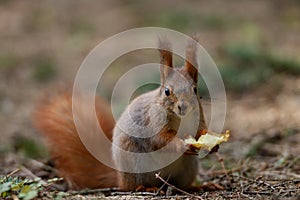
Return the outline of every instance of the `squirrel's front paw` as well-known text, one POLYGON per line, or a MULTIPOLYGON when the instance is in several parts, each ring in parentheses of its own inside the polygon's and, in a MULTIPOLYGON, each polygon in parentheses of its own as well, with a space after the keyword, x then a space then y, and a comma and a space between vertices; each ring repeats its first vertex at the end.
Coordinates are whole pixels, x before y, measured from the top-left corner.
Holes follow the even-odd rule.
POLYGON ((178 138, 178 141, 176 147, 176 152, 181 153, 182 153, 186 152, 189 148, 187 144, 182 140, 178 138))
POLYGON ((171 145, 172 150, 178 153, 183 153, 187 155, 197 155, 197 151, 194 149, 190 148, 190 145, 186 144, 182 139, 178 138, 176 140, 175 138, 173 145, 171 145))

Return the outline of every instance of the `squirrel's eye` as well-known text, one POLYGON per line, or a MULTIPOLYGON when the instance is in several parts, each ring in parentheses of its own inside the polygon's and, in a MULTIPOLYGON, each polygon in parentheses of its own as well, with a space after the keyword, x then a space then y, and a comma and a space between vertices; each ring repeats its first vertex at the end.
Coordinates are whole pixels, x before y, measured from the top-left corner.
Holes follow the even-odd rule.
POLYGON ((197 87, 194 87, 193 90, 196 95, 197 93, 197 87))
POLYGON ((166 96, 169 96, 170 95, 170 91, 169 88, 165 88, 165 92, 166 96))

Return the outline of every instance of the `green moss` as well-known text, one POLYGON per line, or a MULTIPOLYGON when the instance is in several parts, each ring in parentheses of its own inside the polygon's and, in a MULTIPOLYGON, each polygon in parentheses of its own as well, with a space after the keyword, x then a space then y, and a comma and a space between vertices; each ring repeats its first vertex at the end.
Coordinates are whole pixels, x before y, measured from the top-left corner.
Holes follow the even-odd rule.
POLYGON ((217 14, 211 14, 209 15, 202 15, 197 18, 200 26, 203 28, 208 29, 224 29, 228 27, 232 26, 232 24, 235 24, 235 20, 227 18, 227 17, 217 14))
POLYGON ((224 66, 226 67, 221 67, 220 70, 223 80, 224 81, 227 88, 234 91, 238 92, 242 92, 247 90, 248 89, 252 89, 264 82, 265 82, 269 79, 273 72, 268 67, 260 66, 262 67, 245 68, 237 66, 224 66))
POLYGON ((56 74, 56 70, 54 66, 54 64, 51 59, 46 58, 44 59, 38 59, 35 64, 33 70, 33 78, 38 81, 47 81, 53 78, 56 74))
POLYGON ((263 49, 256 45, 249 45, 242 43, 235 43, 227 45, 222 49, 223 57, 223 64, 220 65, 219 69, 226 87, 231 90, 239 93, 251 89, 253 89, 270 80, 272 80, 271 77, 276 74, 280 74, 284 73, 290 75, 300 75, 300 63, 294 59, 277 56, 270 53, 262 50, 263 49))
POLYGON ((14 139, 14 147, 17 152, 23 153, 26 157, 31 158, 42 158, 47 157, 47 151, 43 145, 41 145, 33 140, 29 138, 22 136, 16 136, 14 139))
POLYGON ((235 63, 237 63, 237 62, 249 65, 250 63, 248 62, 251 62, 251 64, 257 62, 261 59, 262 54, 260 49, 255 46, 251 46, 244 44, 229 44, 224 47, 223 50, 222 50, 226 57, 226 58, 235 63))
POLYGON ((288 58, 284 58, 284 57, 272 54, 266 56, 266 62, 274 71, 282 73, 286 73, 292 75, 300 75, 300 62, 295 60, 296 59, 288 58))

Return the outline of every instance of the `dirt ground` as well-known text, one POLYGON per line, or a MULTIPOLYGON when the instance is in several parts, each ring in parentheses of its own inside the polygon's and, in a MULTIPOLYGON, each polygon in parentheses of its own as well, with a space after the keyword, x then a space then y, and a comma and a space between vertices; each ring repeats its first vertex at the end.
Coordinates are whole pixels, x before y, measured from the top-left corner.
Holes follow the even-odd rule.
MULTIPOLYGON (((32 125, 31 113, 40 95, 46 92, 51 93, 60 85, 71 84, 82 61, 96 45, 111 35, 133 28, 147 26, 156 26, 174 29, 189 35, 195 32, 199 33, 200 42, 221 69, 226 88, 227 102, 227 114, 224 130, 229 129, 232 133, 230 141, 221 145, 219 152, 223 162, 214 154, 200 160, 199 182, 207 187, 201 192, 188 194, 174 193, 166 194, 144 193, 123 193, 114 189, 60 192, 66 187, 62 181, 58 182, 39 191, 38 197, 46 199, 56 198, 77 199, 182 199, 300 199, 300 48, 300 4, 298 0, 279 1, 239 0, 221 1, 191 1, 187 2, 175 1, 111 1, 105 0, 89 2, 79 0, 71 1, 36 1, 0 0, 0 125, 1 129, 0 152, 0 175, 10 175, 34 179, 41 177, 45 180, 57 177, 48 161, 48 155, 42 139, 32 125), (229 68, 236 70, 230 74, 229 68), (211 188, 212 182, 218 186, 211 188), (259 80, 260 74, 266 74, 259 80)), ((204 94, 204 108, 207 114, 210 109, 210 97, 204 94)), ((113 89, 113 83, 107 82, 107 91, 113 89)), ((114 77, 122 73, 120 69, 109 76, 114 77)), ((129 60, 124 59, 117 64, 122 65, 129 60)))

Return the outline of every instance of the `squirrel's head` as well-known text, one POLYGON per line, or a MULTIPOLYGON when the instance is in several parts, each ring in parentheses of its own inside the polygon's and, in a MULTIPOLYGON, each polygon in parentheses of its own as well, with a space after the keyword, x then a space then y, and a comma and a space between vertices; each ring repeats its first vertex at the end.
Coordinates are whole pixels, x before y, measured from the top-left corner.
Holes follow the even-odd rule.
POLYGON ((190 39, 187 44, 186 49, 186 59, 185 63, 182 67, 174 68, 173 66, 172 55, 171 51, 170 44, 167 40, 159 40, 160 64, 161 64, 160 69, 161 77, 160 98, 165 109, 166 107, 169 112, 175 113, 177 116, 182 117, 188 114, 192 110, 198 109, 199 104, 198 101, 199 99, 197 95, 198 68, 196 56, 197 46, 197 41, 194 39, 190 39))

